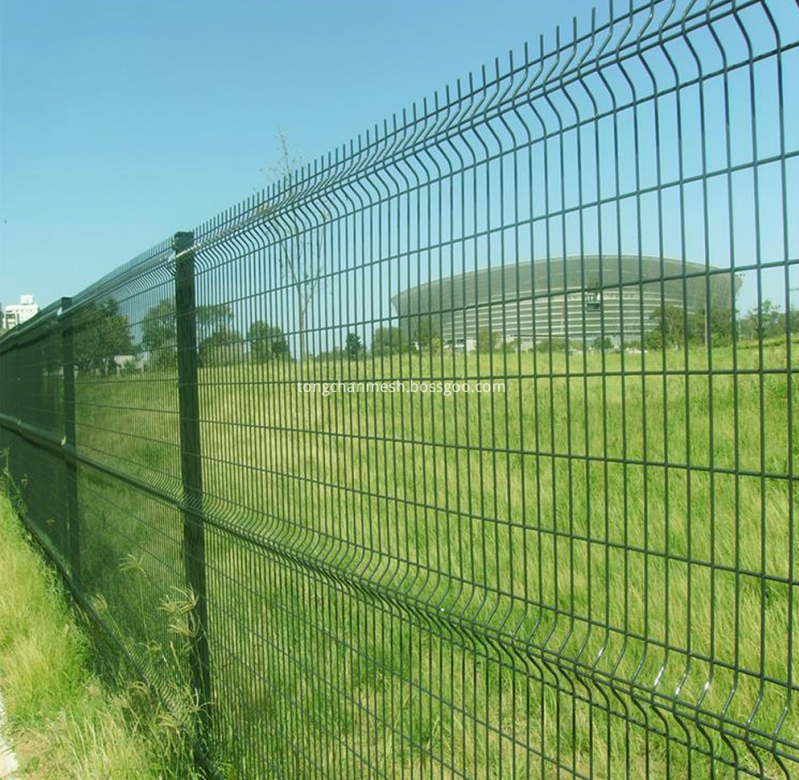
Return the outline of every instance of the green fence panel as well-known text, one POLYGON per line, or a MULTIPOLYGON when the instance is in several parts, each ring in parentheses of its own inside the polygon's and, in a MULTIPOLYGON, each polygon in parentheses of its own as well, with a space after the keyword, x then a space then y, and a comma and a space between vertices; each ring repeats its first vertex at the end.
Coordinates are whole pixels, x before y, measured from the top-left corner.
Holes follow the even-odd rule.
POLYGON ((657 1, 612 7, 458 81, 191 231, 184 230, 0 338, 0 441, 26 522, 52 556, 92 617, 111 635, 192 734, 202 760, 223 778, 289 778, 788 778, 799 777, 799 540, 797 536, 799 288, 799 6, 792 0, 657 1))

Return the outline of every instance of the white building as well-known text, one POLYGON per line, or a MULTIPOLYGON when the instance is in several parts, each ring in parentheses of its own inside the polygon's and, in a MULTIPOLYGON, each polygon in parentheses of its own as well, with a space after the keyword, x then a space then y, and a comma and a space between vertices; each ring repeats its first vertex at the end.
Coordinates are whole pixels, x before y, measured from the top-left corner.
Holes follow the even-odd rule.
POLYGON ((39 306, 35 303, 33 295, 21 295, 19 304, 12 304, 5 307, 4 312, 4 326, 8 329, 25 322, 35 316, 39 311, 39 306))

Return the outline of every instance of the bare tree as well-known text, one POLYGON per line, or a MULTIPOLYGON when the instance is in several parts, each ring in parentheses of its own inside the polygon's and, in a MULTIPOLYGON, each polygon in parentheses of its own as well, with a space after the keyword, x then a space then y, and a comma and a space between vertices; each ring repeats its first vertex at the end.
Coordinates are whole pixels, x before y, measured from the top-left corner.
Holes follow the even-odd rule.
MULTIPOLYGON (((288 217, 292 224, 290 234, 279 244, 279 260, 286 281, 295 289, 300 361, 304 360, 308 354, 306 326, 308 310, 323 281, 326 264, 325 243, 326 225, 330 215, 323 206, 320 210, 320 223, 310 230, 294 217, 288 217)), ((281 130, 277 134, 278 153, 276 162, 266 167, 265 171, 272 181, 291 181, 306 163, 300 150, 292 144, 287 134, 281 130)))

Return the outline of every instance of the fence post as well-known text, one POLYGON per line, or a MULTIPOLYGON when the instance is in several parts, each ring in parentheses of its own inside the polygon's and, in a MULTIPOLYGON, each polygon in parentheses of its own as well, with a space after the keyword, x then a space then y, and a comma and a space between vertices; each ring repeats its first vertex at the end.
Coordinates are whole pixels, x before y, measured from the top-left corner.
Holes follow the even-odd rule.
POLYGON ((69 565, 73 586, 78 590, 81 586, 80 526, 77 482, 75 396, 74 334, 71 309, 72 299, 68 297, 62 297, 59 319, 61 326, 63 383, 64 450, 66 481, 66 513, 68 537, 67 541, 69 565))
POLYGON ((197 601, 192 613, 194 633, 191 642, 191 669, 192 683, 200 710, 199 725, 204 738, 208 719, 208 705, 211 699, 210 658, 207 631, 208 624, 207 611, 205 537, 203 513, 202 473, 198 377, 198 350, 196 321, 194 236, 193 232, 177 232, 173 238, 173 248, 176 254, 175 294, 177 327, 177 350, 182 489, 183 493, 183 527, 184 563, 187 583, 197 601))

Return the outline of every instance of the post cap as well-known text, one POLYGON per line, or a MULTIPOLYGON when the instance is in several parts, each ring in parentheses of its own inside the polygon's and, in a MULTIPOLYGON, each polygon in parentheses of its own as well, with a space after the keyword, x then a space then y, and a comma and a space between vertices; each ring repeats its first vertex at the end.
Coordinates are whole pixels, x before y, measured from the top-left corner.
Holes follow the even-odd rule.
POLYGON ((181 252, 191 247, 194 241, 194 235, 193 231, 181 231, 174 234, 172 241, 172 247, 174 251, 181 252))

